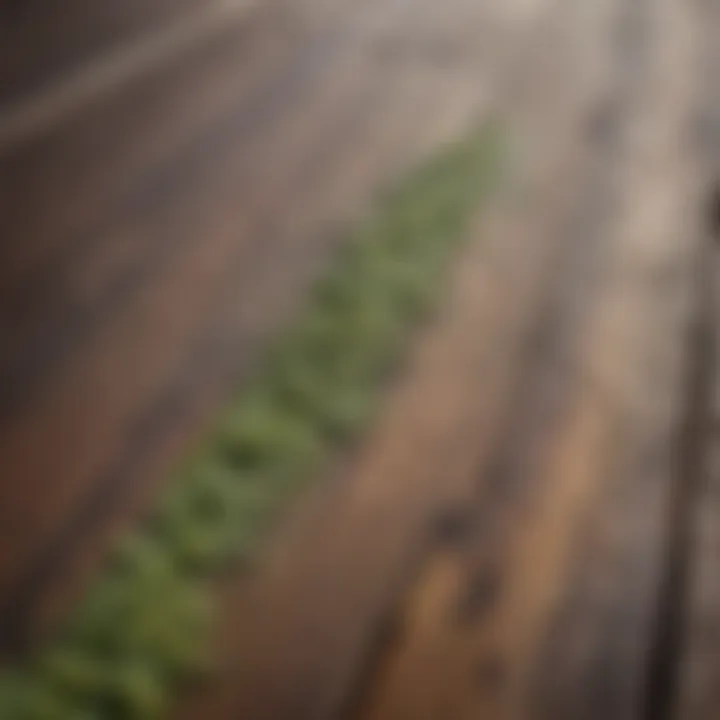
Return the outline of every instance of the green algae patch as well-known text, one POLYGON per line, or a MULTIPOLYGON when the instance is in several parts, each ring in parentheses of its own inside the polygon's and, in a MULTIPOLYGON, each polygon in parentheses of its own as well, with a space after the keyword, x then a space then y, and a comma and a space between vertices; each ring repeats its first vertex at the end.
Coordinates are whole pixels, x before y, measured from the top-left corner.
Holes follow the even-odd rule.
POLYGON ((311 292, 306 307, 270 350, 262 371, 228 405, 200 448, 176 474, 151 517, 116 548, 104 570, 59 633, 24 666, 0 675, 0 720, 154 720, 165 715, 182 685, 208 668, 208 641, 213 622, 214 578, 231 560, 251 556, 278 508, 326 466, 333 455, 358 437, 371 419, 388 378, 401 359, 408 333, 435 303, 449 259, 465 236, 489 189, 496 183, 500 160, 498 130, 488 124, 461 141, 447 147, 381 198, 372 214, 348 236, 329 271, 311 292))

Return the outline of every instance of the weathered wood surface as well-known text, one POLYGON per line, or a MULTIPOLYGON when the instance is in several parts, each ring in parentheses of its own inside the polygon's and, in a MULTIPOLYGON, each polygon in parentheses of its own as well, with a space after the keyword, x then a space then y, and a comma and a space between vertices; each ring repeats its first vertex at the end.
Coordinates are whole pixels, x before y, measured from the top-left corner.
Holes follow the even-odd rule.
POLYGON ((517 197, 479 232, 478 244, 459 263, 456 292, 436 324, 420 342, 413 367, 388 404, 388 412, 349 471, 349 482, 328 498, 312 501, 257 574, 230 593, 223 640, 226 674, 180 713, 180 717, 322 718, 340 716, 376 720, 454 718, 638 718, 656 709, 657 677, 666 671, 653 656, 670 621, 663 606, 672 541, 679 454, 683 453, 687 390, 695 353, 691 333, 698 295, 696 271, 706 249, 698 218, 701 176, 690 142, 698 99, 696 43, 699 27, 692 9, 671 2, 627 3, 559 3, 549 15, 525 68, 527 88, 543 88, 540 98, 528 92, 504 99, 535 164, 517 197))
POLYGON ((700 40, 701 66, 699 78, 704 97, 698 108, 696 147, 707 186, 704 229, 708 249, 707 262, 699 276, 705 284, 705 307, 698 333, 704 355, 703 386, 694 399, 695 436, 691 445, 694 455, 690 459, 695 474, 691 502, 686 503, 683 519, 684 567, 674 590, 678 631, 674 639, 674 670, 677 676, 672 710, 675 716, 689 720, 706 720, 717 717, 720 710, 720 587, 718 572, 720 565, 720 458, 717 432, 720 414, 720 334, 717 327, 720 314, 720 196, 717 191, 720 166, 720 96, 717 92, 717 78, 720 71, 720 50, 712 29, 720 22, 720 6, 716 3, 703 3, 700 11, 704 30, 700 40))
POLYGON ((36 0, 28 0, 23 2, 5 2, 0 10, 0 105, 20 102, 37 92, 52 86, 60 79, 68 76, 88 62, 113 51, 133 44, 140 37, 157 33, 182 14, 203 4, 193 0, 154 0, 150 2, 131 0, 119 3, 101 3, 90 0, 73 0, 61 3, 49 3, 36 0))
MULTIPOLYGON (((0 309, 5 352, 0 360, 0 477, 0 620, 7 645, 21 642, 71 599, 99 562, 110 537, 133 521, 156 494, 165 470, 216 408, 229 381, 252 368, 269 334, 286 320, 337 240, 336 227, 366 208, 375 188, 492 109, 504 118, 515 156, 511 183, 476 224, 473 240, 457 261, 449 294, 414 346, 406 369, 389 392, 379 421, 351 456, 291 510, 253 573, 227 582, 217 644, 220 671, 176 710, 182 720, 346 718, 354 720, 712 718, 717 714, 720 687, 717 464, 713 445, 717 310, 708 292, 715 273, 706 191, 718 168, 716 5, 672 0, 516 0, 495 4, 462 0, 266 1, 201 32, 99 93, 89 89, 44 115, 29 103, 32 133, 0 113, 0 309)), ((170 11, 159 1, 140 22, 128 2, 118 27, 127 48, 170 11)), ((24 88, 58 52, 49 47, 47 57, 26 57, 24 88)), ((79 42, 68 66, 97 51, 79 42)), ((189 0, 170 15, 197 12, 189 0)), ((0 96, 14 87, 0 75, 0 96)))
POLYGON ((308 0, 302 3, 266 2, 249 8, 246 15, 146 72, 99 93, 48 128, 8 144, 0 153, 0 198, 3 241, 0 259, 0 307, 4 350, 0 364, 0 475, 7 480, 0 489, 0 618, 6 638, 21 640, 32 618, 72 590, 102 554, 106 539, 144 507, 180 448, 193 437, 232 379, 251 367, 270 332, 285 321, 341 234, 337 230, 366 207, 375 191, 442 142, 463 132, 484 112, 494 71, 491 52, 520 20, 459 0, 454 12, 441 15, 433 3, 402 0, 333 3, 308 0))

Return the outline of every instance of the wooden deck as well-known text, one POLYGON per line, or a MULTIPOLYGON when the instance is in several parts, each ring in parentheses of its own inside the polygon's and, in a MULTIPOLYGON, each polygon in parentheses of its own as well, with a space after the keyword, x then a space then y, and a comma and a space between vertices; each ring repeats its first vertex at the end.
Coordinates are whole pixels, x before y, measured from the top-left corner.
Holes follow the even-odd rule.
POLYGON ((230 385, 248 376, 275 331, 285 323, 351 222, 369 206, 374 193, 422 157, 491 113, 504 119, 513 155, 511 180, 482 217, 454 269, 451 290, 415 342, 407 367, 388 394, 380 419, 351 457, 292 507, 252 575, 225 582, 216 675, 178 707, 177 720, 287 720, 644 719, 711 720, 720 709, 720 483, 715 437, 718 420, 718 228, 716 175, 720 167, 720 6, 674 0, 507 0, 500 4, 466 0, 283 0, 119 3, 107 13, 96 3, 76 1, 62 16, 37 25, 38 2, 18 6, 0 31, 0 541, 0 643, 7 654, 22 648, 64 612, 99 566, 110 542, 151 504, 173 462, 203 430, 230 385))

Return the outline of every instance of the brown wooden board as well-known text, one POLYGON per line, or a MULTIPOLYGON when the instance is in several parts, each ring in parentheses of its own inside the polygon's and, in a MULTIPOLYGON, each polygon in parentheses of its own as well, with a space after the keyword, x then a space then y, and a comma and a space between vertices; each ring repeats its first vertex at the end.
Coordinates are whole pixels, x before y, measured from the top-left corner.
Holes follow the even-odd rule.
MULTIPOLYGON (((224 615, 216 637, 217 673, 176 708, 182 720, 345 718, 349 720, 711 718, 718 706, 717 460, 714 446, 713 321, 707 290, 714 275, 702 186, 717 170, 715 7, 667 0, 508 0, 501 4, 419 0, 276 0, 199 39, 122 83, 43 116, 24 136, 0 122, 0 478, 0 646, 21 646, 66 609, 100 564, 110 542, 148 509, 173 464, 205 427, 233 383, 246 380, 274 333, 288 321, 344 235, 339 230, 368 209, 374 192, 449 138, 458 137, 493 105, 503 116, 517 158, 515 182, 478 223, 452 274, 449 296, 417 341, 369 436, 289 512, 255 569, 219 583, 224 615)), ((163 1, 139 11, 132 2, 104 14, 78 3, 66 37, 76 39, 73 52, 54 41, 35 59, 21 51, 36 4, 17 12, 19 34, 3 46, 29 88, 57 61, 58 72, 172 14, 163 1), (78 42, 93 30, 98 44, 78 42)), ((1 70, 0 95, 17 89, 1 70)))
POLYGON ((230 590, 220 642, 224 671, 177 714, 184 718, 347 718, 367 720, 461 718, 635 718, 660 716, 662 662, 668 594, 677 537, 676 509, 687 430, 687 397, 695 375, 694 317, 702 298, 696 277, 706 249, 697 226, 701 175, 689 147, 697 98, 695 43, 699 29, 691 8, 671 2, 559 5, 554 34, 545 37, 530 85, 548 87, 541 74, 563 72, 556 96, 543 98, 545 116, 530 104, 514 108, 524 118, 528 156, 547 143, 535 180, 549 195, 531 183, 526 191, 537 202, 508 207, 514 225, 498 219, 462 261, 452 299, 421 341, 407 376, 389 400, 386 414, 352 462, 340 487, 310 499, 255 573, 230 590), (550 127, 563 139, 555 146, 550 127))
MULTIPOLYGON (((293 515, 255 571, 227 587, 224 619, 218 631, 219 674, 178 710, 178 718, 305 718, 362 717, 374 710, 375 693, 380 691, 378 644, 394 641, 386 636, 398 596, 425 566, 422 560, 437 531, 444 535, 462 533, 466 509, 476 493, 479 469, 489 463, 526 392, 525 373, 532 367, 538 347, 545 343, 544 322, 552 290, 566 269, 564 256, 575 237, 562 232, 582 194, 592 162, 586 151, 587 124, 604 95, 602 73, 594 61, 576 66, 570 83, 560 86, 550 103, 526 91, 557 70, 560 58, 541 62, 550 39, 561 38, 565 4, 555 13, 547 4, 522 40, 530 46, 513 69, 511 88, 502 98, 502 108, 514 111, 516 138, 528 151, 517 185, 479 225, 472 246, 458 258, 450 296, 419 341, 404 374, 389 397, 381 419, 354 456, 336 472, 341 477, 329 488, 319 488, 293 515)), ((429 675, 404 688, 405 711, 391 717, 453 717, 455 706, 431 704, 432 679, 429 675)), ((444 655, 432 668, 433 675, 451 682, 460 666, 444 655)))
MULTIPOLYGON (((234 377, 241 377, 258 358, 270 335, 291 316, 310 281, 324 266, 329 251, 344 235, 338 230, 369 204, 373 193, 442 142, 460 133, 486 104, 488 76, 467 37, 463 53, 436 66, 407 61, 428 52, 406 40, 404 54, 367 52, 407 32, 412 20, 425 34, 431 26, 430 4, 398 2, 348 5, 329 15, 336 34, 331 36, 319 18, 293 32, 282 14, 254 29, 271 46, 294 37, 278 56, 256 45, 257 57, 236 75, 238 84, 250 83, 247 126, 236 106, 218 108, 219 118, 190 143, 192 152, 168 145, 160 169, 151 153, 147 169, 138 156, 122 182, 134 193, 132 202, 103 213, 103 224, 94 230, 77 198, 78 222, 88 225, 89 244, 76 254, 64 256, 66 279, 56 265, 47 292, 27 321, 18 308, 6 305, 18 330, 8 361, 21 375, 6 374, 2 386, 7 401, 0 438, 3 477, 0 526, 5 552, 0 559, 4 632, 22 640, 41 613, 54 610, 102 556, 107 540, 146 506, 184 442, 195 435, 234 377), (38 348, 22 337, 34 323, 38 348), (40 364, 34 377, 24 375, 34 357, 40 364)), ((108 128, 109 115, 88 110, 89 129, 123 138, 122 126, 108 128)), ((53 138, 51 154, 78 139, 70 126, 53 138)), ((111 185, 123 173, 124 154, 117 152, 115 172, 106 178, 111 185)), ((192 83, 213 77, 218 68, 210 62, 192 83)), ((467 27, 461 12, 445 33, 467 27)), ((45 241, 44 233, 26 231, 30 243, 45 241)), ((91 167, 102 165, 103 157, 88 151, 91 167)), ((86 211, 92 214, 105 201, 98 197, 86 211)), ((226 102, 226 89, 208 102, 226 102)), ((37 178, 52 182, 50 172, 42 169, 37 178)), ((135 105, 140 98, 131 92, 124 100, 135 105)), ((73 197, 81 190, 56 186, 73 197)))
POLYGON ((58 80, 107 53, 130 46, 141 37, 159 33, 179 16, 199 8, 203 3, 192 0, 126 0, 122 2, 95 2, 91 0, 74 0, 52 3, 34 0, 4 2, 0 10, 0 108, 25 99, 37 92, 45 90, 58 80))
POLYGON ((597 268, 596 280, 577 283, 577 268, 567 278, 571 292, 559 305, 576 307, 553 336, 555 347, 518 412, 517 419, 485 480, 467 542, 440 549, 431 558, 402 616, 404 632, 384 659, 359 718, 485 717, 492 718, 625 718, 660 717, 662 658, 668 566, 673 553, 677 484, 683 482, 676 462, 685 441, 686 396, 694 349, 690 342, 698 293, 696 270, 703 257, 702 239, 693 221, 699 209, 698 172, 688 145, 696 99, 694 52, 696 27, 690 12, 670 3, 626 6, 618 15, 625 55, 615 56, 620 102, 603 155, 599 187, 591 187, 590 198, 600 206, 593 224, 577 229, 576 243, 597 268))
POLYGON ((720 207, 718 189, 720 166, 720 96, 717 92, 717 78, 720 71, 720 49, 716 41, 720 20, 720 6, 708 2, 698 9, 703 31, 699 45, 701 56, 699 79, 703 93, 697 108, 696 149, 706 183, 701 228, 707 244, 707 263, 698 277, 706 284, 706 307, 703 313, 699 351, 703 352, 705 383, 695 401, 696 429, 697 436, 694 440, 695 461, 692 466, 694 476, 687 478, 693 485, 686 509, 683 563, 683 585, 675 589, 678 630, 675 639, 675 656, 673 667, 672 717, 684 720, 706 720, 717 717, 720 710, 720 586, 717 579, 720 565, 720 458, 717 432, 720 420, 720 334, 717 327, 720 316, 720 258, 718 254, 720 234, 720 207))

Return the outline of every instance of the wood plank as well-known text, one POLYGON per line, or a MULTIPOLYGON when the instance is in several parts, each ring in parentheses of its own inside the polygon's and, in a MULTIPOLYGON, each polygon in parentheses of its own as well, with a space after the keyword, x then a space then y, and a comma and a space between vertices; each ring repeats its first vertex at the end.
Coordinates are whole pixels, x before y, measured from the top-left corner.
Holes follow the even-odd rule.
POLYGON ((703 720, 716 717, 720 703, 718 684, 720 677, 720 660, 717 640, 720 629, 720 615, 718 608, 720 597, 717 580, 718 558, 720 554, 717 514, 720 503, 718 484, 720 469, 715 432, 718 421, 717 357, 720 350, 717 344, 716 326, 720 302, 718 290, 720 274, 720 266, 716 256, 710 264, 715 301, 713 319, 715 330, 712 349, 714 381, 709 393, 711 406, 699 429, 705 448, 695 446, 700 464, 694 482, 691 504, 686 511, 688 515, 685 554, 681 559, 684 565, 681 569, 686 586, 675 589, 677 606, 676 618, 678 625, 673 647, 676 656, 671 659, 672 684, 669 699, 672 703, 672 716, 690 720, 703 720))
MULTIPOLYGON (((189 173, 179 187, 145 212, 122 219, 104 240, 108 251, 138 242, 140 263, 154 243, 172 243, 173 250, 112 314, 104 312, 87 348, 70 361, 40 398, 15 416, 0 438, 3 462, 21 490, 4 497, 2 531, 14 552, 3 557, 3 581, 16 589, 5 612, 4 629, 21 637, 50 604, 52 615, 62 603, 57 597, 78 592, 77 578, 96 566, 110 537, 145 505, 182 440, 196 433, 210 407, 217 403, 229 377, 251 367, 271 331, 286 319, 339 236, 326 230, 367 204, 373 188, 467 124, 487 98, 472 51, 432 73, 399 57, 373 58, 359 41, 350 53, 344 44, 342 52, 291 104, 279 106, 258 137, 243 136, 226 146, 208 172, 189 173), (72 555, 72 562, 58 561, 58 552, 72 555), (37 506, 39 493, 47 502, 37 506)), ((429 19, 417 3, 396 3, 394 15, 385 4, 382 18, 393 21, 375 30, 369 22, 353 25, 367 43, 406 29, 412 16, 418 24, 429 19)))
POLYGON ((50 86, 68 73, 110 51, 131 45, 144 36, 161 32, 166 25, 189 11, 195 11, 203 5, 195 0, 132 0, 120 3, 94 2, 87 0, 71 0, 62 4, 51 5, 35 0, 19 3, 4 3, 0 12, 0 107, 6 107, 50 86))
MULTIPOLYGON (((89 296, 73 298, 74 287, 87 275, 96 255, 108 251, 104 237, 127 217, 153 210, 153 205, 162 203, 186 180, 218 163, 226 143, 234 143, 247 125, 260 125, 267 120, 268 106, 287 87, 288 57, 281 48, 291 48, 297 55, 302 33, 292 36, 284 16, 262 16, 257 22, 229 30, 226 35, 198 48, 164 69, 148 75, 33 142, 9 150, 0 159, 0 180, 4 238, 0 280, 4 326, 12 334, 7 343, 20 355, 55 324, 67 325, 62 309, 98 299, 89 296)), ((28 365, 15 356, 5 361, 28 365)))
POLYGON ((701 244, 688 219, 696 208, 698 176, 685 146, 692 121, 694 27, 688 10, 675 3, 621 5, 618 28, 620 44, 612 43, 615 106, 610 114, 597 175, 586 190, 590 216, 573 230, 574 245, 552 315, 554 319, 514 419, 492 462, 483 469, 474 501, 466 506, 461 531, 431 551, 400 613, 396 638, 386 646, 365 683, 359 703, 348 717, 377 720, 405 718, 639 718, 645 713, 659 590, 664 581, 666 541, 672 500, 679 419, 684 412, 688 320, 701 244))
POLYGON ((718 510, 720 503, 720 456, 718 452, 717 430, 720 419, 720 335, 717 328, 720 315, 720 261, 717 243, 720 232, 717 185, 720 168, 720 96, 717 91, 717 77, 720 70, 720 50, 715 39, 720 23, 720 6, 706 2, 699 11, 703 29, 701 40, 702 63, 699 75, 704 97, 698 107, 696 145, 707 186, 702 229, 708 246, 706 265, 697 275, 706 284, 707 308, 699 308, 700 333, 697 351, 703 353, 702 361, 707 365, 705 383, 694 409, 697 437, 691 449, 697 454, 693 465, 692 494, 686 502, 686 530, 682 574, 686 586, 677 589, 677 629, 671 693, 673 716, 685 720, 704 720, 716 717, 720 708, 720 658, 717 641, 720 634, 720 586, 717 579, 720 545, 718 510))
MULTIPOLYGON (((181 450, 196 437, 232 381, 247 377, 273 332, 286 322, 341 236, 332 230, 366 207, 375 187, 463 128, 486 106, 488 85, 511 119, 525 163, 518 187, 478 227, 476 240, 458 262, 452 295, 421 339, 376 428, 337 472, 345 480, 310 494, 288 518, 260 568, 224 588, 225 618, 217 640, 222 672, 176 713, 180 719, 348 717, 357 720, 464 718, 713 718, 718 706, 717 454, 711 446, 703 484, 692 488, 712 418, 697 418, 709 370, 698 367, 709 336, 702 296, 708 236, 698 226, 702 182, 718 170, 717 48, 711 43, 718 12, 668 0, 514 1, 492 10, 467 0, 342 3, 307 0, 292 7, 278 3, 103 97, 32 140, 0 150, 0 204, 9 240, 0 251, 0 320, 9 350, 0 362, 0 475, 13 479, 0 489, 0 580, 0 645, 20 645, 57 619, 99 565, 111 540, 145 511, 181 450), (691 148, 702 96, 701 141, 691 148), (699 84, 697 47, 707 55, 699 84), (699 316, 704 342, 691 339, 699 316)), ((117 30, 132 33, 132 2, 118 14, 117 30)), ((91 13, 71 32, 80 37, 99 19, 91 13)))
MULTIPOLYGON (((300 9, 273 12, 268 6, 247 24, 180 60, 172 69, 148 77, 47 136, 0 159, 0 196, 5 241, 0 250, 0 323, 8 350, 0 361, 0 417, 27 402, 37 383, 60 367, 68 354, 87 341, 99 315, 107 315, 117 303, 117 296, 149 263, 146 258, 173 252, 168 243, 129 234, 121 248, 112 238, 116 227, 139 215, 158 214, 174 202, 191 203, 194 188, 210 185, 241 152, 257 153, 272 125, 287 116, 291 121, 297 108, 347 63, 356 62, 372 40, 370 27, 391 9, 368 2, 360 9, 353 5, 318 24, 303 22, 300 9), (231 147, 232 160, 225 158, 231 147)), ((318 12, 309 2, 308 16, 318 12)))
POLYGON ((694 311, 700 298, 696 271, 703 258, 703 242, 696 223, 700 206, 701 173, 689 143, 698 99, 696 46, 700 29, 692 6, 663 2, 637 5, 633 22, 641 37, 625 36, 632 52, 640 51, 630 107, 619 139, 614 180, 617 196, 609 212, 605 241, 612 247, 603 300, 588 331, 584 393, 595 437, 589 444, 571 447, 583 473, 588 473, 595 486, 593 501, 575 511, 575 531, 566 538, 571 551, 566 584, 553 605, 540 645, 534 655, 527 702, 535 716, 555 719, 664 717, 668 709, 658 680, 663 671, 657 656, 667 619, 663 606, 673 549, 676 502, 685 479, 678 472, 677 458, 686 440, 687 389, 692 380, 694 311))
MULTIPOLYGON (((598 100, 597 87, 586 87, 587 74, 579 73, 570 93, 558 93, 558 103, 529 102, 525 90, 540 79, 534 69, 548 39, 543 32, 539 38, 529 33, 536 51, 523 63, 524 77, 515 77, 525 102, 519 117, 533 117, 530 165, 515 193, 480 225, 474 245, 458 259, 451 297, 419 341, 405 374, 389 397, 383 416, 351 463, 339 471, 344 481, 321 489, 297 510, 256 571, 227 589, 225 619, 219 631, 220 674, 177 712, 181 718, 335 718, 355 689, 358 678, 398 592, 426 543, 428 529, 474 493, 477 467, 487 460, 522 387, 521 377, 537 341, 538 308, 556 277, 554 269, 565 248, 556 228, 566 219, 586 168, 584 120, 598 100), (524 202, 529 195, 536 198, 531 210, 524 202)), ((542 64, 544 72, 554 72, 556 65, 542 64)))

